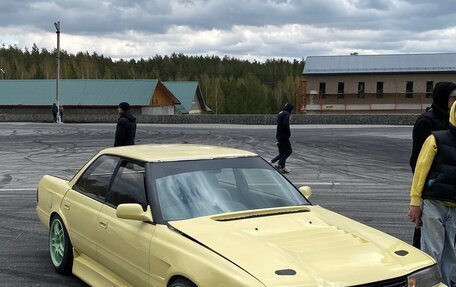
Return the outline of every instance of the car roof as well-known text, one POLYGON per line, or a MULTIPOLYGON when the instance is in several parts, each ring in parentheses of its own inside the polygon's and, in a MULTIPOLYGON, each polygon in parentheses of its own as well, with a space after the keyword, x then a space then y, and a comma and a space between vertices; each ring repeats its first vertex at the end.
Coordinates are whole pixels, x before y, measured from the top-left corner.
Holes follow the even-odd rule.
POLYGON ((110 148, 105 149, 100 152, 100 154, 105 154, 116 155, 147 162, 161 162, 180 161, 205 159, 226 158, 249 157, 258 155, 254 153, 237 149, 219 146, 188 144, 146 144, 144 145, 134 145, 110 148))

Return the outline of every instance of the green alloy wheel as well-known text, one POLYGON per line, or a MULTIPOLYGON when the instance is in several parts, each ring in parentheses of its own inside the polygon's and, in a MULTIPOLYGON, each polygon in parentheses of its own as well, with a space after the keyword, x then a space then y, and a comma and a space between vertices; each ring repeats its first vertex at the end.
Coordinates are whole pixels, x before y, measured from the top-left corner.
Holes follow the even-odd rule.
POLYGON ((171 287, 198 287, 190 281, 184 278, 179 278, 175 280, 168 286, 171 287))
POLYGON ((49 233, 49 247, 51 260, 54 267, 57 272, 61 274, 67 274, 71 272, 73 259, 72 246, 70 241, 66 230, 62 220, 58 215, 52 216, 51 223, 49 233))

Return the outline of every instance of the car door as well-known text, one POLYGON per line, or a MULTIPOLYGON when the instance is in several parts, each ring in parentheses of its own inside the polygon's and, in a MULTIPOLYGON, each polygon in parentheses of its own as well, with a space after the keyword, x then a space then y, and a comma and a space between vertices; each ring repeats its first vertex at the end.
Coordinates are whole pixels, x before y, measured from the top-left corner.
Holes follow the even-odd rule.
POLYGON ((155 230, 155 225, 149 222, 145 222, 133 220, 121 219, 116 216, 116 209, 119 204, 126 203, 137 203, 141 205, 144 211, 148 210, 148 204, 145 180, 145 168, 143 164, 132 162, 124 159, 120 164, 119 168, 114 178, 108 194, 106 203, 102 208, 98 218, 96 234, 97 238, 97 256, 99 261, 107 268, 124 279, 133 286, 150 286, 150 277, 149 272, 150 268, 149 252, 151 240, 155 230))
POLYGON ((118 157, 103 155, 96 159, 86 170, 81 176, 73 187, 66 194, 62 202, 62 213, 67 222, 67 226, 70 238, 73 245, 77 251, 95 259, 96 254, 95 231, 97 224, 97 219, 106 197, 113 174, 117 166, 119 159, 118 157))

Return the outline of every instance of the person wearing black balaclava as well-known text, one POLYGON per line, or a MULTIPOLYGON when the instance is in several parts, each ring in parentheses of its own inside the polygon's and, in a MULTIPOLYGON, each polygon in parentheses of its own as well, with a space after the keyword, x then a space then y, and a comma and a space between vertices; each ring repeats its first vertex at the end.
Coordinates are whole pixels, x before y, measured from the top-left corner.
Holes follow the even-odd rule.
POLYGON ((279 153, 275 158, 271 160, 272 165, 273 164, 278 161, 278 165, 273 166, 281 172, 288 173, 292 171, 286 167, 286 161, 288 157, 292 154, 292 149, 291 144, 289 139, 291 135, 290 128, 289 120, 290 118, 290 114, 294 107, 291 103, 286 103, 282 111, 278 114, 277 125, 276 137, 278 142, 277 144, 279 153))
POLYGON ((118 105, 118 111, 119 117, 116 129, 114 145, 115 146, 135 145, 136 123, 136 118, 131 114, 130 106, 127 102, 123 102, 118 105))
MULTIPOLYGON (((449 126, 449 108, 456 99, 456 84, 452 82, 440 82, 435 85, 432 96, 433 100, 431 107, 426 109, 426 111, 419 116, 414 125, 412 137, 413 137, 413 144, 411 157, 409 162, 413 173, 415 172, 418 156, 421 150, 423 144, 427 138, 431 135, 433 131, 444 130, 448 130, 449 126)), ((419 228, 416 227, 413 238, 413 246, 420 248, 421 233, 419 228)))

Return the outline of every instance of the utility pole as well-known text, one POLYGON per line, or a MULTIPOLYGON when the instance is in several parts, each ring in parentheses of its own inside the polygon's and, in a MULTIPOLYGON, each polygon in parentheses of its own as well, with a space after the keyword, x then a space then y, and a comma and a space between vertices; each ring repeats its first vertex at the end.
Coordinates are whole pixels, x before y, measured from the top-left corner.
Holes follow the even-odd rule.
POLYGON ((57 68, 56 87, 56 92, 57 112, 57 123, 61 123, 60 112, 59 92, 59 88, 60 68, 60 21, 58 21, 54 23, 55 29, 56 27, 57 41, 57 57, 56 55, 57 63, 57 68))
POLYGON ((216 83, 216 87, 215 96, 216 104, 215 111, 217 116, 218 112, 218 78, 216 83))

